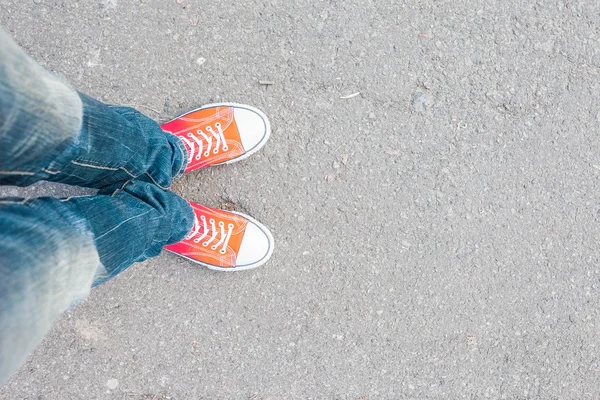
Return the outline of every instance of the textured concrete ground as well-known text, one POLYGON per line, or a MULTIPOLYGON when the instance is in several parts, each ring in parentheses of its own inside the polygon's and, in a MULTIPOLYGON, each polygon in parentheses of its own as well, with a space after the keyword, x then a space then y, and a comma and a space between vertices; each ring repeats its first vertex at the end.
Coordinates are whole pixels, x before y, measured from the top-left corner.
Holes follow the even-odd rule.
MULTIPOLYGON (((271 228, 278 244, 272 261, 263 269, 231 275, 212 272, 169 254, 136 266, 92 293, 88 301, 61 317, 48 337, 0 392, 3 399, 149 399, 595 399, 600 397, 600 277, 598 247, 600 236, 600 5, 598 0, 472 0, 324 1, 260 0, 211 2, 196 0, 0 0, 0 24, 41 64, 66 76, 76 88, 110 103, 133 105, 160 121, 209 102, 234 101, 259 106, 271 117, 274 131, 265 151, 240 164, 197 172, 178 181, 174 190, 187 198, 211 206, 229 205, 251 214, 271 228)), ((19 191, 28 195, 73 193, 78 190, 51 184, 19 191)))

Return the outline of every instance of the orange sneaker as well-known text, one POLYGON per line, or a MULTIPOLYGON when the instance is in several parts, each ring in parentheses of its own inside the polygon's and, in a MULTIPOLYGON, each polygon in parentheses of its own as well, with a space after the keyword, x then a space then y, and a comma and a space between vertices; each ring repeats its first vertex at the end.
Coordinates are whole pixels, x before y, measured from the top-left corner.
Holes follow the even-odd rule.
POLYGON ((192 111, 161 125, 162 129, 181 138, 188 152, 188 162, 184 172, 189 172, 203 167, 230 163, 244 159, 262 148, 270 136, 270 123, 264 113, 254 107, 229 103, 207 105, 199 109, 192 111))
POLYGON ((269 259, 273 252, 274 240, 268 229, 252 218, 242 214, 209 208, 190 202, 195 212, 195 221, 192 231, 180 242, 164 247, 168 250, 214 270, 229 271, 239 271, 259 267, 269 259))

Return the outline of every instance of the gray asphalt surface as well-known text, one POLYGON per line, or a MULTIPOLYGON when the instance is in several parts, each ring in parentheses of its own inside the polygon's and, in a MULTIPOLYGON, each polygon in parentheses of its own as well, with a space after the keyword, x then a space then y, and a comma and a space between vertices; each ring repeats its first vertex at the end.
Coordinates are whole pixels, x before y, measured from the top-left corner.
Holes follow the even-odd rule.
MULTIPOLYGON (((366 0, 334 1, 64 0, 0 0, 0 23, 40 64, 67 77, 77 89, 110 103, 133 105, 161 122, 209 102, 230 101, 253 104, 270 116, 274 130, 271 141, 262 152, 240 164, 200 171, 178 181, 173 190, 187 198, 209 206, 238 208, 270 226, 277 242, 273 260, 262 269, 236 274, 214 273, 168 253, 134 267, 92 293, 89 300, 64 315, 37 350, 1 391, 0 399, 179 399, 600 399, 600 278, 598 244, 600 237, 600 4, 598 0, 480 1, 403 0, 390 2, 366 0)), ((45 184, 22 190, 4 188, 1 193, 30 195, 80 193, 80 189, 45 184)))

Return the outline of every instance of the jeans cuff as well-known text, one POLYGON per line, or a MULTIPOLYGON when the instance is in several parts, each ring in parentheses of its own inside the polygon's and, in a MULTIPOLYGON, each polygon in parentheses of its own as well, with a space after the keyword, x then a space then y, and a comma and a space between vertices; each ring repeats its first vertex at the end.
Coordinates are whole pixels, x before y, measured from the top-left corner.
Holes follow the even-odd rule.
POLYGON ((181 165, 174 177, 175 179, 179 178, 183 175, 187 165, 188 155, 188 153, 183 142, 180 138, 176 137, 175 137, 177 145, 177 146, 181 152, 182 156, 181 165))

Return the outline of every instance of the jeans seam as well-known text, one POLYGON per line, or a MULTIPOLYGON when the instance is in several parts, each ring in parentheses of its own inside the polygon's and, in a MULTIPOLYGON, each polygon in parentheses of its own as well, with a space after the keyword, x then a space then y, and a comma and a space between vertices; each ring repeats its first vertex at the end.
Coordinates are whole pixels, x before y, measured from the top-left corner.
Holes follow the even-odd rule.
POLYGON ((105 166, 100 166, 82 162, 71 160, 71 163, 77 165, 85 167, 114 171, 116 171, 120 168, 109 167, 105 166))
POLYGON ((63 199, 59 199, 60 202, 65 202, 70 200, 74 198, 79 198, 92 197, 96 195, 79 195, 77 196, 68 196, 68 197, 63 199))
POLYGON ((124 189, 132 180, 131 179, 127 181, 119 188, 115 189, 115 190, 111 195, 111 197, 114 197, 119 191, 123 191, 124 189))
POLYGON ((164 190, 168 190, 169 188, 170 187, 165 187, 161 185, 147 172, 146 173, 146 174, 155 185, 164 190))
MULTIPOLYGON (((71 163, 81 166, 86 167, 97 169, 107 170, 114 171, 122 170, 126 173, 132 178, 136 178, 137 176, 129 171, 124 167, 118 167, 120 168, 113 167, 101 166, 90 164, 87 162, 76 161, 72 160, 71 163)), ((51 172, 51 171, 49 173, 58 173, 61 171, 57 172, 51 172)))
POLYGON ((55 171, 44 168, 42 168, 42 171, 49 174, 53 175, 57 175, 58 174, 62 172, 60 171, 55 171))
POLYGON ((0 171, 0 175, 21 175, 32 176, 36 174, 34 172, 22 171, 0 171))
POLYGON ((137 176, 130 172, 124 167, 119 168, 121 169, 125 172, 130 176, 133 178, 136 178, 137 176))
POLYGON ((10 204, 8 205, 16 204, 20 204, 22 205, 26 203, 29 199, 24 199, 20 201, 18 201, 0 200, 0 204, 10 204))

